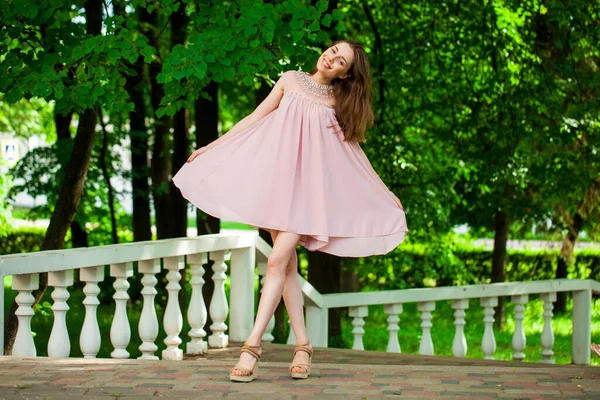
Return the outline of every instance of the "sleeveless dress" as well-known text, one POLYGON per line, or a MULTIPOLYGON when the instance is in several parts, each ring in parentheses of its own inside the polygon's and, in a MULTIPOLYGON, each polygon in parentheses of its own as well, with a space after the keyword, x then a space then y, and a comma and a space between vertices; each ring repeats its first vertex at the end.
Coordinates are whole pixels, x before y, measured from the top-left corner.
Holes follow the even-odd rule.
POLYGON ((319 251, 339 256, 358 257, 386 254, 403 242, 408 231, 404 209, 397 205, 392 194, 374 170, 359 144, 342 141, 344 136, 337 122, 333 108, 331 86, 318 84, 306 72, 288 71, 282 75, 284 94, 277 109, 229 139, 216 145, 182 167, 172 179, 184 197, 201 210, 217 218, 244 223, 265 229, 291 232, 301 235, 299 244, 311 251, 319 251))

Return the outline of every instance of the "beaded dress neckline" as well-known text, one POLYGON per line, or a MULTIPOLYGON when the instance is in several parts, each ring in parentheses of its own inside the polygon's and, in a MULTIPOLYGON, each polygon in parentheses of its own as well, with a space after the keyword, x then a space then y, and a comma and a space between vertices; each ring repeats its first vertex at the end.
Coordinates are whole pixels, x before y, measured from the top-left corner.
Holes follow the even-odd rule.
POLYGON ((297 75, 299 84, 306 93, 315 98, 323 102, 328 103, 333 99, 333 85, 327 85, 321 84, 313 80, 308 72, 298 72, 297 75))

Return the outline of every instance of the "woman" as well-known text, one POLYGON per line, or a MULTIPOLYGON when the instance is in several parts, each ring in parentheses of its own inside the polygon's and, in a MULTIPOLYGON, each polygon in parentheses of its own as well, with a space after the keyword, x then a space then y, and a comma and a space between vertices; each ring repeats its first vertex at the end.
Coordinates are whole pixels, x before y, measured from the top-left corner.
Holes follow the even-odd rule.
POLYGON ((257 378, 257 364, 261 355, 260 341, 267 325, 283 295, 297 343, 290 371, 292 378, 305 378, 309 377, 312 352, 304 321, 302 294, 297 274, 296 246, 301 245, 310 251, 320 251, 340 256, 357 257, 388 253, 400 244, 408 231, 403 207, 399 199, 389 190, 376 173, 359 145, 364 140, 366 128, 373 123, 372 92, 368 60, 362 45, 352 40, 335 41, 320 57, 311 72, 287 71, 281 76, 266 99, 249 115, 236 124, 229 132, 208 145, 193 152, 186 163, 173 179, 185 198, 210 215, 228 220, 241 222, 270 231, 274 245, 268 260, 266 279, 261 295, 254 327, 241 350, 239 362, 230 372, 230 380, 248 382, 257 378))

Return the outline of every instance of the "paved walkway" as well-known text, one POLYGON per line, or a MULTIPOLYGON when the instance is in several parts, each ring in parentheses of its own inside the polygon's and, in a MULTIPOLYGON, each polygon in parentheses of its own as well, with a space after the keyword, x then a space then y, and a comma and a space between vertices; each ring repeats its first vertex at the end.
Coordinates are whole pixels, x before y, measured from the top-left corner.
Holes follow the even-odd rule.
POLYGON ((225 398, 249 400, 256 399, 294 399, 307 396, 326 399, 367 399, 383 397, 409 398, 478 399, 506 398, 521 399, 600 399, 600 368, 507 362, 391 354, 380 352, 315 348, 312 374, 308 380, 292 380, 287 373, 292 357, 292 345, 266 344, 258 370, 259 379, 249 383, 237 383, 229 381, 228 372, 238 358, 240 344, 233 344, 230 348, 210 351, 207 357, 187 357, 182 361, 141 361, 135 360, 22 358, 0 357, 0 399, 102 399, 163 397, 182 399, 202 399, 225 398))

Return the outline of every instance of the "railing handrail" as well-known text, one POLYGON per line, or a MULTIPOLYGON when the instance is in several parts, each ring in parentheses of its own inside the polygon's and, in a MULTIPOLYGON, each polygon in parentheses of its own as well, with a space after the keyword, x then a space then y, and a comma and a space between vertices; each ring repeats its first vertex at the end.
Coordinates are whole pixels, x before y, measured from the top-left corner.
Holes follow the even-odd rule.
POLYGON ((255 235, 226 233, 201 235, 193 238, 178 238, 81 248, 41 251, 29 253, 23 253, 0 256, 0 276, 59 271, 138 261, 180 256, 207 252, 251 247, 255 245, 255 235))
POLYGON ((322 294, 325 307, 332 308, 403 303, 428 302, 450 300, 532 294, 555 292, 564 292, 588 290, 595 294, 600 294, 600 282, 588 279, 584 280, 558 279, 554 280, 544 280, 525 282, 511 282, 474 285, 407 289, 361 292, 322 294))

